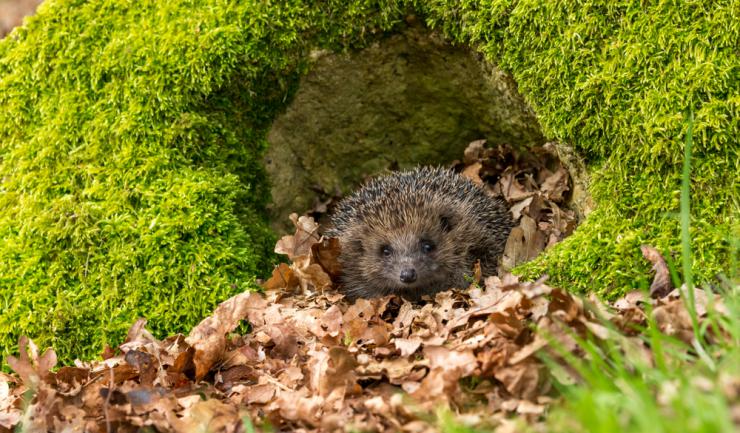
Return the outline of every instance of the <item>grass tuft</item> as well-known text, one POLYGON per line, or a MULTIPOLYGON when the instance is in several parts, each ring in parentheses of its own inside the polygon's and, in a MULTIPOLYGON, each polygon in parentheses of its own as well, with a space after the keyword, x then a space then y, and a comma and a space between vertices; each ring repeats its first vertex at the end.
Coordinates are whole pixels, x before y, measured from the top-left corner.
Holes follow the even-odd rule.
MULTIPOLYGON (((554 432, 610 432, 645 433, 662 432, 729 433, 737 431, 733 419, 733 410, 737 410, 732 388, 740 373, 740 287, 725 280, 721 293, 727 312, 721 315, 709 302, 706 319, 700 325, 695 303, 689 225, 690 219, 690 183, 693 118, 693 112, 688 111, 681 193, 681 227, 682 263, 684 283, 681 293, 685 308, 690 316, 693 332, 692 344, 688 345, 661 332, 652 315, 652 311, 647 310, 648 324, 640 334, 650 352, 635 351, 629 339, 620 335, 609 322, 605 322, 616 336, 616 340, 608 340, 605 346, 590 339, 576 338, 587 355, 588 361, 576 357, 555 343, 557 351, 577 373, 581 381, 576 385, 555 383, 565 398, 563 406, 555 409, 547 421, 554 432)), ((553 369, 560 368, 552 358, 545 356, 546 363, 553 369)), ((708 294, 711 300, 712 291, 708 288, 708 294)))

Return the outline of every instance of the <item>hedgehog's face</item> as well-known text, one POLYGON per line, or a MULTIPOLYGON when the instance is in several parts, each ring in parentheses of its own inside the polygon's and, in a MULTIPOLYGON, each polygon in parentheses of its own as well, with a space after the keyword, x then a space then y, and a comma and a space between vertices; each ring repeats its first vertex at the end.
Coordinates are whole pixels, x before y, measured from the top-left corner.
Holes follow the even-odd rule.
POLYGON ((356 239, 363 239, 362 244, 356 244, 351 248, 355 253, 345 261, 346 271, 352 275, 351 280, 356 282, 363 281, 365 287, 359 288, 365 294, 370 287, 376 295, 397 294, 413 298, 417 298, 424 294, 430 294, 464 283, 462 276, 467 267, 465 260, 467 256, 464 245, 456 241, 456 235, 448 218, 437 215, 418 217, 407 215, 402 223, 377 226, 371 223, 363 228, 363 233, 356 239))
POLYGON ((437 276, 440 270, 440 265, 436 262, 435 251, 437 247, 437 242, 427 236, 415 236, 411 234, 404 234, 399 237, 391 237, 377 246, 377 259, 382 268, 381 274, 387 286, 391 287, 396 286, 399 290, 422 288, 437 283, 437 276))

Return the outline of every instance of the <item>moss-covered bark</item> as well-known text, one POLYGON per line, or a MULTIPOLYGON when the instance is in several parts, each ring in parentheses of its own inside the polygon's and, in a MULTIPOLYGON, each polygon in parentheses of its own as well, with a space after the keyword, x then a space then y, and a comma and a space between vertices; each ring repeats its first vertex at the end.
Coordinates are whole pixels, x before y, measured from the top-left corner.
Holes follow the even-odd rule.
POLYGON ((678 250, 678 188, 686 110, 691 107, 696 116, 692 214, 695 272, 703 280, 728 266, 729 238, 738 218, 739 61, 740 21, 735 0, 710 0, 686 2, 515 0, 407 2, 400 1, 254 2, 235 4, 214 1, 96 1, 49 0, 28 24, 0 42, 0 336, 0 349, 8 354, 21 332, 56 347, 63 359, 97 353, 104 343, 114 343, 136 316, 145 315, 159 335, 188 328, 219 300, 250 285, 254 276, 265 270, 271 242, 263 212, 267 192, 261 163, 266 127, 294 90, 310 47, 347 47, 395 26, 411 9, 455 41, 479 48, 488 59, 511 73, 536 111, 546 135, 572 144, 590 165, 596 209, 573 236, 524 270, 531 275, 547 270, 556 282, 581 289, 620 290, 633 285, 645 269, 636 246, 649 242, 664 250, 678 250))

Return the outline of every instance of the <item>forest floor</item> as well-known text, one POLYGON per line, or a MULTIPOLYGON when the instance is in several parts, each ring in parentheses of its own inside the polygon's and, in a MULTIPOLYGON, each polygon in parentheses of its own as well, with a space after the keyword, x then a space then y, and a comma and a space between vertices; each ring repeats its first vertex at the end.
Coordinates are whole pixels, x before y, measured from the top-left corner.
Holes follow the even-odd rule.
POLYGON ((536 281, 522 282, 506 270, 540 253, 575 229, 575 215, 565 207, 569 182, 567 172, 550 158, 545 147, 534 158, 503 147, 488 150, 481 141, 471 143, 457 169, 509 203, 519 223, 507 244, 501 276, 483 276, 475 268, 469 287, 449 290, 416 304, 394 296, 348 302, 337 288, 339 242, 322 238, 312 217, 294 215, 295 234, 283 237, 275 247, 291 261, 277 266, 261 292, 245 292, 227 300, 188 334, 158 339, 146 330, 144 318, 133 325, 121 346, 106 349, 101 358, 58 367, 52 348, 42 353, 28 338, 20 340, 20 356, 7 360, 14 374, 0 373, 0 431, 57 431, 124 432, 145 429, 164 432, 339 431, 481 431, 646 432, 663 431, 732 432, 740 426, 740 307, 736 284, 720 284, 710 291, 679 284, 660 252, 647 245, 641 251, 654 270, 653 284, 609 303, 548 286, 546 275, 536 281))

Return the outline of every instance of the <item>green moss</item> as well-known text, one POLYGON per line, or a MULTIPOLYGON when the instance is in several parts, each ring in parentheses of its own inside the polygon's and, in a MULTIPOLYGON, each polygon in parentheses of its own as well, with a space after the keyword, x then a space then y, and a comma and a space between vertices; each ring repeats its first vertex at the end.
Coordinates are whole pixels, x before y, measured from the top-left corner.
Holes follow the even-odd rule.
POLYGON ((740 10, 736 1, 645 2, 625 1, 492 0, 475 2, 435 2, 428 8, 429 19, 458 41, 478 45, 487 58, 512 73, 522 93, 536 111, 546 136, 573 144, 588 161, 592 177, 591 192, 598 208, 576 231, 574 235, 519 271, 530 278, 548 272, 553 284, 614 296, 641 283, 649 267, 638 251, 641 244, 650 244, 669 254, 680 254, 680 236, 678 216, 684 136, 687 128, 685 112, 692 106, 695 113, 695 148, 691 181, 693 272, 704 282, 719 272, 730 272, 732 236, 738 236, 738 190, 740 121, 740 10))
POLYGON ((491 61, 510 71, 537 112, 545 134, 572 144, 588 159, 597 209, 572 237, 521 271, 529 276, 548 271, 557 285, 614 294, 635 285, 647 269, 637 247, 647 242, 667 251, 679 251, 678 205, 685 110, 692 106, 696 117, 692 188, 692 224, 695 276, 703 281, 728 268, 730 232, 738 232, 739 59, 740 21, 736 2, 716 0, 648 4, 638 1, 441 1, 410 3, 401 1, 255 2, 235 5, 217 1, 47 1, 28 24, 0 43, 0 260, 0 350, 7 355, 21 333, 56 348, 64 361, 98 354, 104 343, 116 343, 136 316, 146 316, 157 335, 186 330, 223 298, 251 286, 254 277, 269 270, 272 242, 263 213, 267 193, 261 159, 266 127, 291 96, 311 46, 339 49, 359 45, 394 26, 413 8, 430 24, 458 42, 478 47, 491 61))
POLYGON ((18 336, 26 333, 43 346, 52 344, 65 362, 75 357, 91 357, 101 352, 104 344, 117 344, 137 315, 148 318, 151 328, 160 336, 188 330, 222 299, 253 286, 254 277, 270 273, 274 239, 265 221, 264 208, 268 194, 261 157, 266 146, 265 129, 294 90, 309 46, 318 41, 338 47, 363 40, 359 30, 391 25, 383 15, 367 13, 361 5, 343 4, 348 24, 325 31, 327 12, 298 2, 231 4, 215 1, 90 1, 47 1, 25 27, 0 43, 0 259, 0 352, 4 355, 15 349, 18 336))

